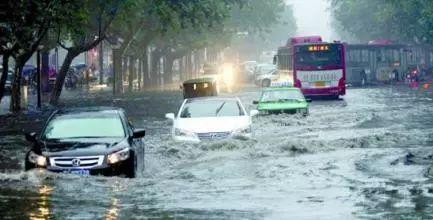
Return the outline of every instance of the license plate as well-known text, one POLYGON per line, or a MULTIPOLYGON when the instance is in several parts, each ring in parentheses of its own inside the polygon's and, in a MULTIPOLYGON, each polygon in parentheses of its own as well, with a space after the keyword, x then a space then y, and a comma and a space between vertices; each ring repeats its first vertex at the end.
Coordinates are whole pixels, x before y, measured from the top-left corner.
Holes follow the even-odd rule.
POLYGON ((315 82, 315 86, 318 87, 325 87, 326 86, 326 82, 324 81, 318 81, 320 82, 315 82))
POLYGON ((72 174, 86 176, 90 175, 90 171, 88 170, 66 170, 64 171, 63 172, 63 173, 68 174, 72 174))

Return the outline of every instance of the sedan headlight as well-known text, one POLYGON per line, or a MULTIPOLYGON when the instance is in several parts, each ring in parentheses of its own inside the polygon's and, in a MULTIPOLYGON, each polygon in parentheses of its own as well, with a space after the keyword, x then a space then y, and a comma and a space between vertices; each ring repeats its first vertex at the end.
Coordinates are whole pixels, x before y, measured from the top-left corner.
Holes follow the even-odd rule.
POLYGON ((252 132, 251 126, 247 126, 249 127, 246 127, 239 129, 234 132, 235 135, 240 135, 251 134, 252 132))
POLYGON ((306 108, 301 108, 303 109, 298 109, 297 112, 298 113, 305 115, 309 114, 308 113, 308 109, 306 108))
POLYGON ((193 132, 177 128, 175 128, 174 131, 174 135, 177 136, 193 137, 196 137, 196 134, 193 132))
POLYGON ((45 167, 47 164, 47 158, 45 156, 39 155, 35 153, 32 151, 31 150, 28 156, 28 161, 36 165, 41 167, 45 167))
POLYGON ((126 148, 119 151, 109 154, 107 158, 109 164, 113 164, 117 163, 121 161, 127 160, 130 156, 130 149, 128 148, 126 148))

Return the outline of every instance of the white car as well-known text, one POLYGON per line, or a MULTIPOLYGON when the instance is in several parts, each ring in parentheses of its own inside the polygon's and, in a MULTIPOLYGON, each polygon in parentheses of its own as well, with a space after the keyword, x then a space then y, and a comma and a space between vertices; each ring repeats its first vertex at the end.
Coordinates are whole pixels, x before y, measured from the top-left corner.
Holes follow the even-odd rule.
POLYGON ((249 138, 252 136, 251 126, 252 122, 252 117, 260 113, 256 110, 253 110, 248 114, 241 102, 238 98, 214 97, 203 97, 199 98, 185 99, 177 115, 173 113, 168 113, 164 116, 173 121, 172 135, 174 140, 179 141, 195 142, 206 141, 221 140, 239 136, 249 138))

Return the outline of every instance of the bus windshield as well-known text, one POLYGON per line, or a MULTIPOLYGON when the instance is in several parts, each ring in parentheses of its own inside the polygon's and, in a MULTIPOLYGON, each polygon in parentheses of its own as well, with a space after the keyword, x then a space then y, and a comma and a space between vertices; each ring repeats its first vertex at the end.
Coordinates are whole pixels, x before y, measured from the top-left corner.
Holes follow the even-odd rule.
POLYGON ((300 46, 296 48, 295 57, 295 67, 304 67, 327 66, 341 66, 343 61, 342 56, 342 45, 334 45, 319 45, 315 46, 311 45, 306 45, 300 46))

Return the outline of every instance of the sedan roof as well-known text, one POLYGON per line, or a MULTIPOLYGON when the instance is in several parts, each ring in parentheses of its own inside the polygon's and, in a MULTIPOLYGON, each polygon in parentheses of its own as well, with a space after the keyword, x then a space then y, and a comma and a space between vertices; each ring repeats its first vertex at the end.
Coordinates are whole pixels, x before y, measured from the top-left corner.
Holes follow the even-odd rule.
POLYGON ((65 114, 84 113, 97 113, 95 112, 118 113, 123 111, 123 109, 121 108, 115 107, 111 107, 100 106, 96 107, 80 107, 74 108, 62 109, 57 111, 56 114, 65 114))

